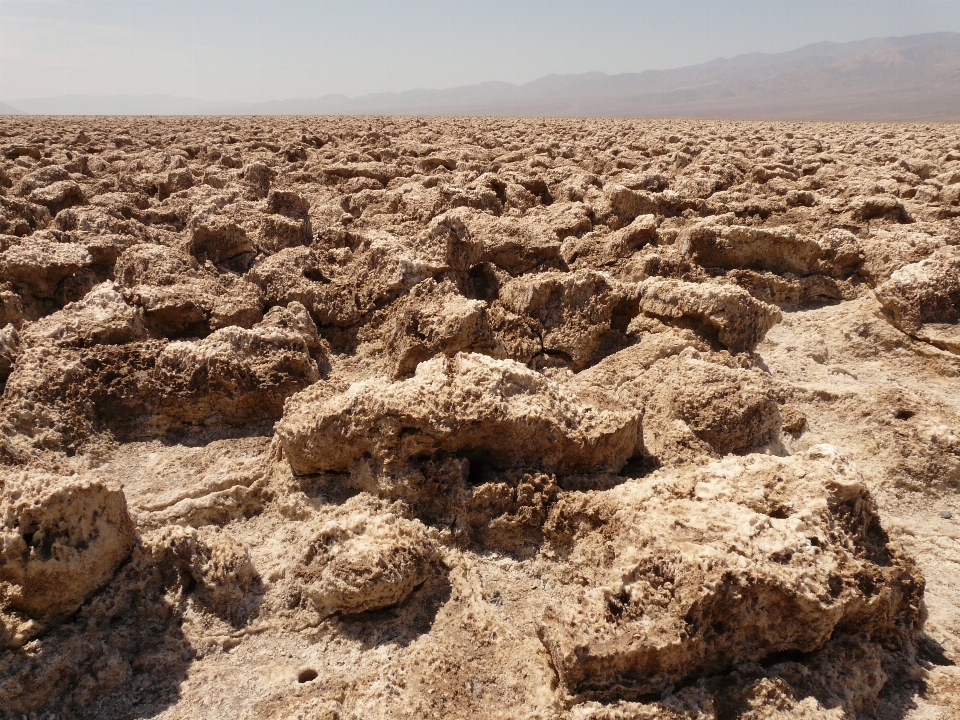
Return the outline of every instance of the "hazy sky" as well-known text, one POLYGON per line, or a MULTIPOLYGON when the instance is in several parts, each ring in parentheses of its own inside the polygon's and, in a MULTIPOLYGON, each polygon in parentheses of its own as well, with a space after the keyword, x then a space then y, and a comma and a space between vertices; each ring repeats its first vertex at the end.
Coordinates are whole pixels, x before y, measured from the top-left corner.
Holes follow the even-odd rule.
POLYGON ((650 0, 0 0, 0 99, 77 94, 170 94, 204 99, 252 102, 339 93, 352 95, 426 87, 438 88, 496 80, 523 83, 546 74, 595 71, 614 73, 676 67, 754 51, 779 52, 822 40, 839 41, 960 29, 960 0, 650 0))

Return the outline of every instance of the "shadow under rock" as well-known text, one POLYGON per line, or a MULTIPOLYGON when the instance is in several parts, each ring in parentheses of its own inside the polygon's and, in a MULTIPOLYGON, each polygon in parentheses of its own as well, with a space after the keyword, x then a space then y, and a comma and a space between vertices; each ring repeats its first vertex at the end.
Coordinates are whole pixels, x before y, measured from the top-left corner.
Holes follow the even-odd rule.
POLYGON ((359 641, 366 650, 390 643, 405 647, 431 630, 440 609, 451 597, 451 586, 446 576, 445 568, 437 567, 433 575, 412 591, 410 595, 397 605, 386 608, 361 613, 336 615, 334 620, 341 635, 359 641))
POLYGON ((840 710, 843 720, 904 720, 917 706, 915 698, 926 693, 926 682, 911 678, 901 651, 882 649, 880 645, 861 636, 835 638, 819 650, 807 653, 801 652, 773 653, 754 664, 748 663, 725 675, 711 676, 702 683, 713 692, 718 720, 738 720, 742 717, 754 717, 757 700, 762 698, 766 706, 776 707, 779 703, 786 712, 807 698, 814 698, 819 706, 827 710, 840 710), (879 681, 883 685, 871 691, 870 686, 879 681))
POLYGON ((142 606, 117 608, 122 616, 84 617, 89 607, 81 611, 79 617, 19 649, 9 652, 0 661, 0 699, 3 717, 56 717, 60 720, 110 719, 117 720, 151 717, 176 703, 180 696, 180 686, 194 657, 193 648, 183 635, 177 610, 165 599, 138 597, 133 593, 119 600, 119 605, 142 606), (123 618, 128 612, 136 617, 123 618))
MULTIPOLYGON (((178 430, 173 430, 159 435, 155 438, 164 445, 170 446, 179 445, 190 447, 202 447, 216 441, 223 440, 230 440, 257 437, 272 437, 275 420, 253 424, 235 426, 225 425, 206 428, 190 427, 178 430)), ((147 437, 142 439, 155 439, 147 437)))
POLYGON ((175 533, 170 539, 137 550, 103 590, 87 601, 73 617, 21 648, 0 655, 0 717, 47 717, 47 712, 61 720, 127 720, 152 717, 177 703, 189 668, 202 648, 194 647, 183 632, 184 614, 191 601, 199 611, 214 615, 234 629, 244 628, 257 613, 264 593, 260 577, 248 567, 213 582, 199 583, 189 556, 192 546, 175 533))
POLYGON ((313 500, 319 503, 340 505, 363 491, 354 485, 348 474, 329 473, 329 474, 295 475, 300 490, 313 500))
POLYGON ((918 657, 922 663, 927 663, 932 666, 941 666, 952 667, 956 665, 955 660, 946 655, 946 650, 941 644, 924 633, 918 641, 918 657))

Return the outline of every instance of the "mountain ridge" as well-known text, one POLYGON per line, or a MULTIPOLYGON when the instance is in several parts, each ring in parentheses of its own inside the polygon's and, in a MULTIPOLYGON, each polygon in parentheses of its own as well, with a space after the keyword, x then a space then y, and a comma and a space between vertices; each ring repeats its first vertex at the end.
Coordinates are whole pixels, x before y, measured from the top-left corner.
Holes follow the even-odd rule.
POLYGON ((683 117, 802 120, 871 120, 960 121, 960 33, 945 32, 892 38, 874 38, 846 43, 820 42, 782 53, 751 53, 680 68, 608 75, 604 73, 549 74, 520 85, 497 81, 440 89, 423 88, 350 97, 342 94, 251 103, 214 102, 164 95, 65 96, 52 98, 10 99, 9 104, 29 114, 218 114, 469 115, 683 117))

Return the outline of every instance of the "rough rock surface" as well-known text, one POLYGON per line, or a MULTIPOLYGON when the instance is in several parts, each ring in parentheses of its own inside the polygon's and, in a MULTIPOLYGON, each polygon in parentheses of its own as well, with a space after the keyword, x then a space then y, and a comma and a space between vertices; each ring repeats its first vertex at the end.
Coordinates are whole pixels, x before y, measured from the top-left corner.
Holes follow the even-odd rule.
POLYGON ((303 594, 318 611, 325 614, 339 613, 352 614, 384 609, 404 601, 416 587, 424 583, 431 573, 438 554, 436 545, 421 522, 398 517, 388 509, 374 514, 361 503, 351 501, 344 505, 342 519, 329 521, 305 544, 295 575, 303 594))
POLYGON ((960 139, 952 126, 532 119, 358 118, 4 118, 0 119, 0 681, 0 715, 21 718, 478 718, 732 720, 944 720, 960 716, 960 342, 958 332, 960 139))
POLYGON ((420 364, 413 378, 395 383, 378 377, 353 384, 346 392, 329 398, 329 389, 320 383, 291 398, 276 429, 280 444, 294 471, 303 474, 322 472, 349 472, 365 460, 389 472, 392 466, 403 467, 415 458, 426 459, 442 452, 472 456, 504 469, 518 466, 565 473, 589 470, 619 471, 634 452, 639 431, 637 414, 596 410, 539 373, 511 360, 494 360, 485 355, 460 353, 451 359, 440 357, 420 364))
POLYGON ((733 353, 753 350, 769 329, 783 318, 778 309, 755 299, 746 291, 735 287, 688 283, 669 279, 651 278, 641 283, 639 307, 644 313, 673 324, 692 326, 707 335, 715 334, 718 342, 733 353))
POLYGON ((692 674, 709 675, 727 667, 734 658, 747 663, 788 651, 811 652, 822 648, 841 627, 874 638, 893 637, 923 624, 922 578, 913 563, 887 545, 874 504, 858 474, 829 446, 817 446, 801 456, 785 459, 757 456, 725 459, 690 473, 655 473, 643 481, 607 492, 599 499, 571 493, 556 503, 546 524, 548 541, 559 546, 579 576, 570 587, 577 590, 547 606, 539 631, 563 682, 572 693, 601 697, 656 693, 692 674))
POLYGON ((8 476, 0 489, 3 512, 3 553, 0 571, 2 590, 3 645, 16 647, 51 623, 61 621, 76 611, 87 598, 106 584, 122 561, 130 554, 134 544, 134 526, 128 514, 124 494, 119 488, 108 488, 102 482, 24 472, 8 476))
POLYGON ((947 246, 936 250, 927 258, 902 267, 891 274, 889 278, 877 288, 877 297, 896 325, 905 332, 956 353, 960 353, 960 276, 960 248, 947 246))

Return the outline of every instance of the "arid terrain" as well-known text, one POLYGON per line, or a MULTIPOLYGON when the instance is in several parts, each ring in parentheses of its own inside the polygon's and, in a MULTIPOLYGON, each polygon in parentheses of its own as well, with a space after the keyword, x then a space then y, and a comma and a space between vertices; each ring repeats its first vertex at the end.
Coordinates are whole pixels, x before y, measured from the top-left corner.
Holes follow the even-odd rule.
POLYGON ((960 711, 960 130, 957 125, 429 118, 6 118, 0 122, 0 716, 14 718, 381 719, 406 718, 954 720, 960 711))

